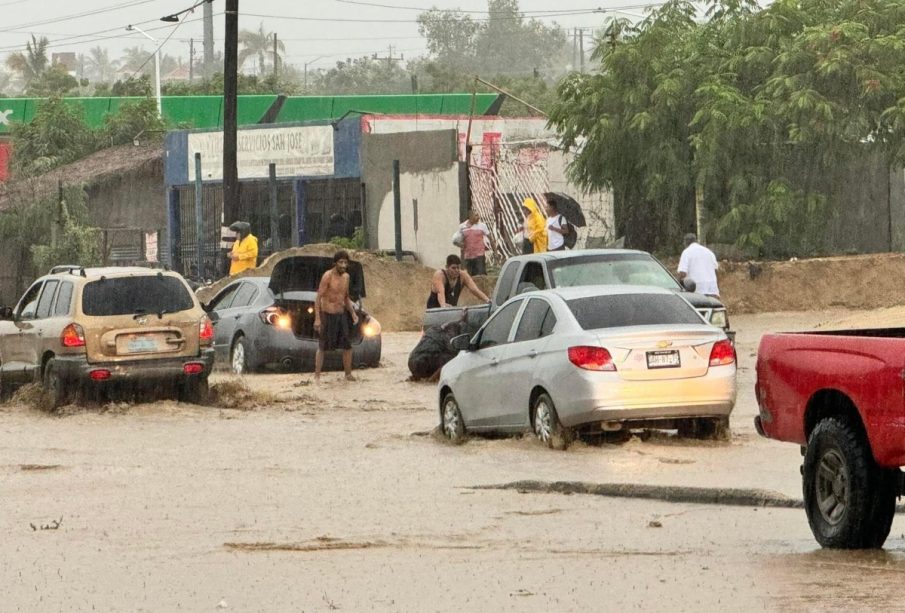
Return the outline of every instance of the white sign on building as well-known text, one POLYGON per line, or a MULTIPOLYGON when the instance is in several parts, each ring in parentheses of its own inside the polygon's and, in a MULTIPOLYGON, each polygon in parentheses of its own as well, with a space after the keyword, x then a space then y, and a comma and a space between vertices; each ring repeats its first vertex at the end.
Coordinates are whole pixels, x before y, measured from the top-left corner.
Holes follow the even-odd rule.
MULTIPOLYGON (((334 149, 333 144, 334 130, 331 125, 239 130, 237 136, 237 165, 240 179, 269 177, 269 164, 276 163, 276 176, 328 176, 334 174, 334 149)), ((195 180, 195 153, 201 153, 202 180, 222 180, 223 158, 223 132, 204 132, 188 134, 188 178, 191 183, 195 180)))

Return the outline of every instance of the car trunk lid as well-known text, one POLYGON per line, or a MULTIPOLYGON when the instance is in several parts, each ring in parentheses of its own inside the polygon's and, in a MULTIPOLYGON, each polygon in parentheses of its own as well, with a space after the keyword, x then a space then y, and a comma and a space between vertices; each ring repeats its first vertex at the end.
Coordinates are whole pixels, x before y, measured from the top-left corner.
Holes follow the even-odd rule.
MULTIPOLYGON (((333 257, 298 255, 284 258, 276 263, 271 273, 269 288, 279 301, 280 295, 290 292, 316 292, 323 274, 334 266, 333 257)), ((363 269, 361 263, 354 261, 349 261, 348 272, 350 276, 350 297, 354 302, 366 296, 363 269)))
POLYGON ((616 370, 622 380, 637 381, 654 381, 704 376, 708 373, 710 354, 713 344, 725 336, 714 328, 701 326, 689 326, 685 329, 658 330, 654 329, 617 332, 611 329, 597 336, 601 345, 608 350, 616 366, 616 370))

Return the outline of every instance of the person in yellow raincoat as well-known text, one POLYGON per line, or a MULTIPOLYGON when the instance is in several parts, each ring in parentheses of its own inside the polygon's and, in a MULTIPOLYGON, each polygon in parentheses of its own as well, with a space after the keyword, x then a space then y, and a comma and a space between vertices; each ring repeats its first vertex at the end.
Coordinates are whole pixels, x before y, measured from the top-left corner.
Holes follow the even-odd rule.
POLYGON ((532 198, 526 198, 522 204, 522 210, 525 217, 524 226, 524 238, 531 243, 534 253, 546 252, 548 239, 546 228, 546 217, 541 211, 536 201, 532 198))
POLYGON ((231 261, 229 272, 230 277, 244 270, 255 268, 257 264, 258 246, 258 242, 256 237, 250 233, 250 225, 246 222, 234 222, 229 228, 237 233, 236 239, 228 256, 231 261))

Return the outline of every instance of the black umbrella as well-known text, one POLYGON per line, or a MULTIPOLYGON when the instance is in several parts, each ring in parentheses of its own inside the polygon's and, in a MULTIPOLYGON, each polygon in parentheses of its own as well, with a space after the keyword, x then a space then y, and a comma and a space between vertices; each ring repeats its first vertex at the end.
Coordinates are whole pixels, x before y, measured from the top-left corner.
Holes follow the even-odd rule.
POLYGON ((572 197, 559 192, 549 192, 544 195, 548 200, 552 200, 556 205, 557 211, 572 225, 578 227, 585 227, 587 224, 580 204, 572 197))

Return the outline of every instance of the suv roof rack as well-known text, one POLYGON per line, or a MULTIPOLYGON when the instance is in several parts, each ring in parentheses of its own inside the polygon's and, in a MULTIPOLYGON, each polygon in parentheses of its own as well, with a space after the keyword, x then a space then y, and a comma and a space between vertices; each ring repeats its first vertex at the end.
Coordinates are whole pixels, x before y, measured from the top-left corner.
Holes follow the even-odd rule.
POLYGON ((54 274, 67 273, 73 274, 77 272, 83 277, 87 276, 86 275, 84 267, 80 265, 59 265, 54 267, 50 270, 49 274, 54 274))

